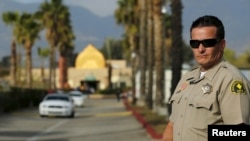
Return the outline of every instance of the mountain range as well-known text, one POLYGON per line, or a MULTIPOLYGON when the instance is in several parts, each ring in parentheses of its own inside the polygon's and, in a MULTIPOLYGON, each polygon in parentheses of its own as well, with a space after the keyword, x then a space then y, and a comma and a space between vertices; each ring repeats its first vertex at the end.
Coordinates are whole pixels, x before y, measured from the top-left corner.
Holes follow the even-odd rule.
MULTIPOLYGON (((76 37, 74 41, 75 47, 74 52, 76 53, 82 51, 89 43, 94 44, 97 48, 101 48, 105 39, 108 38, 120 38, 123 32, 123 27, 117 25, 113 16, 100 17, 90 12, 90 11, 79 6, 68 6, 71 16, 71 20, 74 33, 76 37)), ((35 3, 29 4, 24 4, 13 1, 7 0, 0 0, 0 16, 4 12, 10 11, 29 12, 33 12, 38 10, 39 4, 35 3)), ((1 16, 0 25, 0 46, 1 50, 0 53, 0 58, 10 55, 10 46, 12 34, 11 27, 4 24, 1 16)), ((41 39, 36 41, 36 43, 33 47, 33 59, 38 59, 37 54, 37 46, 47 47, 48 45, 44 37, 44 32, 41 32, 41 39)))
MULTIPOLYGON (((237 1, 233 0, 211 0, 207 1, 193 0, 183 0, 182 22, 183 24, 183 38, 188 44, 189 36, 189 27, 194 19, 202 15, 207 15, 209 14, 218 16, 224 22, 226 33, 227 47, 233 50, 237 53, 241 53, 250 48, 250 28, 248 27, 250 22, 250 15, 249 17, 250 9, 250 0, 241 0, 237 1)), ((74 53, 80 52, 84 47, 90 43, 94 44, 98 48, 102 48, 105 38, 121 38, 123 32, 123 27, 116 24, 115 20, 113 15, 101 17, 82 7, 78 6, 72 6, 68 5, 71 15, 71 19, 74 32, 76 36, 76 40, 74 41, 75 47, 74 53)), ((20 3, 10 0, 0 0, 0 16, 4 12, 9 11, 32 12, 38 10, 39 4, 35 3, 26 4, 20 3)), ((11 28, 3 23, 0 19, 0 49, 1 47, 0 55, 0 59, 5 56, 10 55, 10 45, 12 33, 11 28)), ((37 41, 33 48, 33 59, 36 60, 38 59, 36 51, 38 45, 39 46, 44 47, 48 46, 46 41, 44 38, 44 31, 41 34, 41 40, 37 41)))

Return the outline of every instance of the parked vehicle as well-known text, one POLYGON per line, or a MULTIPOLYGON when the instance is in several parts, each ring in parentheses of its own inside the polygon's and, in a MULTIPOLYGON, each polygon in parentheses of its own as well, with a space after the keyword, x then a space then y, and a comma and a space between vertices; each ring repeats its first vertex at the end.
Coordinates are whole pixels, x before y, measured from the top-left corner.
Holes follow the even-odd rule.
POLYGON ((77 107, 83 107, 88 96, 87 94, 81 93, 83 92, 76 90, 72 90, 74 91, 70 91, 69 94, 72 98, 74 102, 74 105, 77 107))
POLYGON ((72 97, 66 94, 58 93, 50 93, 46 95, 40 103, 39 106, 39 111, 40 117, 51 116, 59 116, 73 118, 75 115, 75 108, 74 103, 72 97))

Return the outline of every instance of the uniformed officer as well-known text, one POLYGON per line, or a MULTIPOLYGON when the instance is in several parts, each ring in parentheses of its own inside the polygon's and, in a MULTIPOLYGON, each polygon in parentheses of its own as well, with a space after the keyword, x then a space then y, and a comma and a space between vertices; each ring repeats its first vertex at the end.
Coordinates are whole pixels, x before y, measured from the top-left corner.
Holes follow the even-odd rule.
POLYGON ((190 45, 192 49, 194 57, 198 65, 184 75, 179 82, 173 95, 170 100, 172 107, 172 112, 170 116, 170 120, 167 125, 163 135, 163 141, 207 141, 208 135, 208 125, 212 125, 231 124, 235 125, 244 123, 245 124, 250 124, 250 83, 235 66, 224 60, 223 55, 224 49, 226 45, 224 26, 220 19, 214 16, 208 15, 200 17, 193 22, 190 29, 190 45))

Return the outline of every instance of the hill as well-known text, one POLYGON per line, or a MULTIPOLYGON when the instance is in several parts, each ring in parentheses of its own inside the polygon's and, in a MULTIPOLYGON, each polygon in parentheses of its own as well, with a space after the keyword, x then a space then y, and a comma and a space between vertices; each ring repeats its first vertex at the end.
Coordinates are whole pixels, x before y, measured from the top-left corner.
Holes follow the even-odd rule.
MULTIPOLYGON (((238 1, 232 0, 211 0, 207 1, 193 0, 183 0, 183 14, 182 18, 183 26, 183 38, 188 44, 189 36, 189 27, 194 19, 198 17, 203 15, 210 14, 218 16, 224 22, 226 33, 227 47, 234 50, 237 53, 241 53, 250 48, 250 28, 248 28, 248 23, 250 23, 250 16, 247 14, 250 13, 250 7, 249 9, 250 1, 248 0, 242 0, 238 1)), ((106 38, 120 38, 123 33, 123 27, 116 25, 113 15, 108 16, 104 17, 99 16, 93 13, 94 9, 91 11, 82 7, 78 6, 74 6, 68 5, 71 13, 71 18, 74 32, 76 36, 75 45, 75 52, 81 51, 86 45, 90 43, 94 44, 98 48, 102 48, 103 42, 106 38)), ((26 4, 20 3, 10 0, 0 0, 0 15, 6 11, 20 11, 33 12, 37 10, 39 6, 39 3, 26 4)), ((0 20, 0 46, 1 50, 0 54, 0 58, 10 54, 11 29, 8 27, 0 20)), ((42 40, 36 42, 33 52, 33 59, 37 60, 36 54, 36 46, 48 46, 44 38, 44 33, 41 33, 42 40)))
MULTIPOLYGON (((86 45, 90 43, 94 44, 97 48, 101 48, 105 39, 108 38, 120 38, 123 32, 123 27, 116 25, 115 19, 111 16, 104 17, 100 17, 90 12, 90 11, 79 6, 68 6, 71 14, 71 18, 73 30, 76 36, 76 40, 74 41, 75 47, 75 51, 73 52, 78 52, 82 50, 86 45)), ((24 4, 13 1, 7 0, 0 0, 0 14, 2 17, 2 13, 8 11, 33 12, 38 10, 39 4, 34 3, 30 4, 24 4)), ((7 55, 10 55, 10 45, 12 32, 10 27, 4 24, 1 16, 0 25, 0 48, 1 46, 0 58, 7 55)), ((44 38, 44 33, 41 33, 41 40, 37 41, 33 49, 33 55, 35 60, 38 59, 36 51, 37 51, 36 46, 40 46, 43 47, 48 46, 46 41, 44 38)))

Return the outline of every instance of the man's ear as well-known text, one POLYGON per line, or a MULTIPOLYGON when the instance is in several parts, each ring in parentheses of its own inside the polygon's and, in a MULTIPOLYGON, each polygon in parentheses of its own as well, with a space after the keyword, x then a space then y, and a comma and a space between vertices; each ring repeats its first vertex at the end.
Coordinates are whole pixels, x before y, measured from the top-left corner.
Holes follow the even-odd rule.
POLYGON ((226 42, 224 38, 223 40, 221 40, 219 44, 220 44, 222 50, 224 50, 226 46, 226 42))

